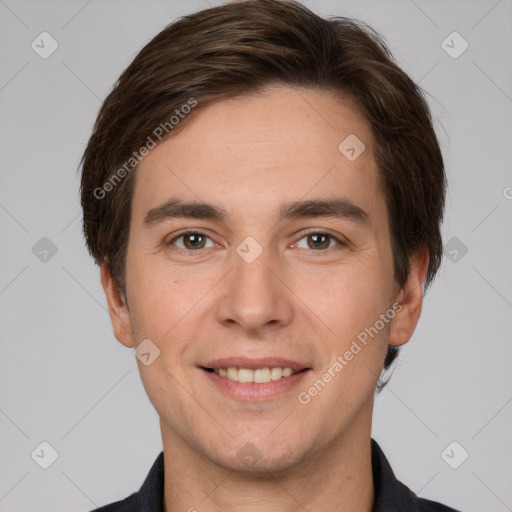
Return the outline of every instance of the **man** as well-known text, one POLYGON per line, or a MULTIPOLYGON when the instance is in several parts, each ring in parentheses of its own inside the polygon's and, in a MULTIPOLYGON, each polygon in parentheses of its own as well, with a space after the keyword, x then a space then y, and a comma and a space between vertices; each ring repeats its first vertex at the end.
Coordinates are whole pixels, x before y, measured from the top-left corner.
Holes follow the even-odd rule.
POLYGON ((347 18, 324 20, 295 2, 271 0, 227 3, 180 19, 159 33, 125 70, 102 108, 82 161, 82 202, 87 245, 99 266, 116 339, 135 350, 143 385, 160 418, 163 449, 139 492, 101 511, 390 511, 449 511, 448 507, 418 498, 395 478, 385 456, 371 436, 373 398, 383 368, 388 370, 400 347, 410 339, 420 316, 423 293, 439 267, 442 251, 440 228, 444 208, 445 180, 443 161, 426 103, 418 87, 397 67, 383 42, 370 28, 347 18))

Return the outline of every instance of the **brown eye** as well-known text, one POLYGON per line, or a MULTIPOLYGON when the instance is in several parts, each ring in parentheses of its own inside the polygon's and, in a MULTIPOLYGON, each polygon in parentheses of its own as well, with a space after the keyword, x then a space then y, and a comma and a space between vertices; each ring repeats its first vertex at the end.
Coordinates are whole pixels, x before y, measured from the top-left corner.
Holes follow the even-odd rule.
POLYGON ((309 248, 314 249, 325 249, 329 248, 330 242, 332 238, 330 235, 321 233, 315 234, 317 233, 313 234, 307 235, 308 243, 309 248))
POLYGON ((307 234, 294 245, 300 248, 308 249, 319 252, 322 252, 335 246, 340 246, 344 245, 338 238, 328 233, 320 232, 314 232, 307 234), (306 240, 306 244, 304 244, 303 240, 306 240))
MULTIPOLYGON (((209 237, 202 233, 196 232, 189 232, 183 233, 171 240, 168 245, 175 245, 177 249, 182 250, 187 250, 192 251, 207 248, 207 243, 210 240, 209 237)), ((213 247, 214 245, 212 242, 208 247, 213 247)))
POLYGON ((196 234, 188 234, 183 236, 184 244, 187 249, 194 249, 203 248, 206 239, 203 235, 195 233, 196 234))

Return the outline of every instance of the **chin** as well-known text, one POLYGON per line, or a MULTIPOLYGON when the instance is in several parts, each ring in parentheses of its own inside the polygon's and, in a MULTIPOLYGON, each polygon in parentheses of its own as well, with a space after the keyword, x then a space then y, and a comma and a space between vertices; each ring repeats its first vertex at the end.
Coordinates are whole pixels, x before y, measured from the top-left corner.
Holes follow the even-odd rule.
POLYGON ((263 436, 256 440, 252 441, 248 440, 247 436, 243 436, 246 440, 240 442, 240 437, 236 438, 226 450, 210 452, 208 456, 214 463, 229 471, 252 474, 262 474, 285 472, 300 462, 305 455, 304 451, 303 443, 291 443, 289 437, 286 443, 283 439, 275 439, 271 442, 263 436))
POLYGON ((237 453, 233 454, 229 457, 219 454, 215 462, 226 470, 238 473, 245 473, 253 475, 267 475, 270 473, 284 473, 297 464, 301 458, 298 454, 289 453, 274 453, 270 450, 266 450, 259 453, 258 456, 251 458, 247 456, 239 457, 237 453))

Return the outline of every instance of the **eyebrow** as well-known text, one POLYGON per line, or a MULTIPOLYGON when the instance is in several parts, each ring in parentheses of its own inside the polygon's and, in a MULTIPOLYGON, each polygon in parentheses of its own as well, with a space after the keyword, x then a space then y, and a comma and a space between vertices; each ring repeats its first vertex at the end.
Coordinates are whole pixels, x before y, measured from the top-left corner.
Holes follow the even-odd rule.
MULTIPOLYGON (((364 226, 370 226, 370 218, 367 212, 346 198, 337 197, 333 198, 298 201, 282 204, 280 208, 279 221, 290 219, 325 217, 332 217, 351 221, 364 226)), ((176 198, 172 198, 146 212, 143 222, 144 227, 150 227, 172 218, 207 219, 225 222, 230 216, 226 209, 221 206, 199 201, 182 201, 176 198)))

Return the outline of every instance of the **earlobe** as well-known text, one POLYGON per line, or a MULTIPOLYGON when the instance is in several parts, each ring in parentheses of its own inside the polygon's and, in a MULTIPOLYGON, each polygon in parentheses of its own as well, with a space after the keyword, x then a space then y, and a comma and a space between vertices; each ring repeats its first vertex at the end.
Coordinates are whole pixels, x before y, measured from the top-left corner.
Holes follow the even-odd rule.
POLYGON ((391 323, 390 329, 389 344, 395 346, 401 346, 408 342, 412 336, 420 317, 422 307, 424 284, 428 268, 429 256, 427 248, 423 248, 411 257, 409 275, 404 285, 394 301, 401 306, 396 308, 397 312, 391 323))
POLYGON ((119 342, 128 347, 134 347, 132 333, 130 313, 127 306, 124 298, 115 285, 114 280, 106 264, 107 263, 101 263, 100 268, 101 282, 107 301, 109 313, 115 337, 119 342))

